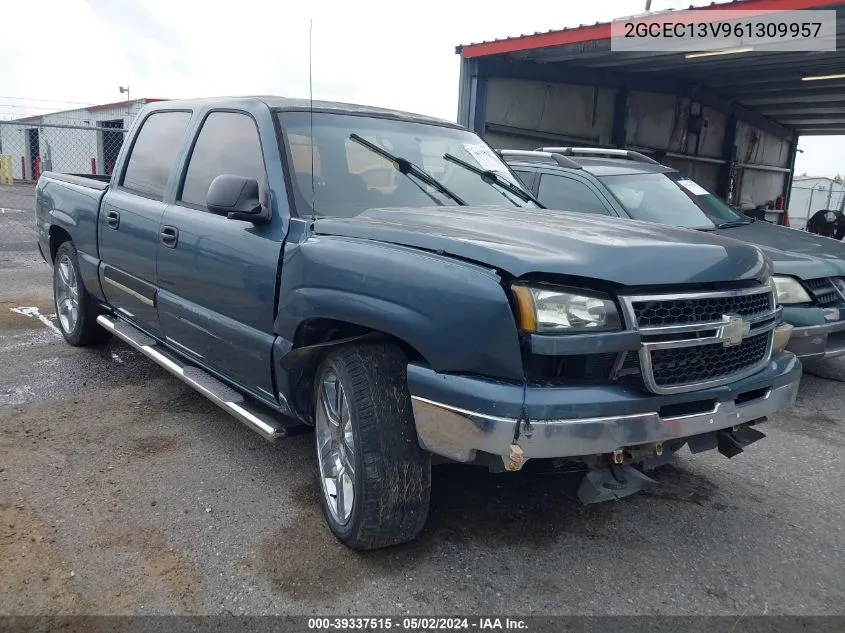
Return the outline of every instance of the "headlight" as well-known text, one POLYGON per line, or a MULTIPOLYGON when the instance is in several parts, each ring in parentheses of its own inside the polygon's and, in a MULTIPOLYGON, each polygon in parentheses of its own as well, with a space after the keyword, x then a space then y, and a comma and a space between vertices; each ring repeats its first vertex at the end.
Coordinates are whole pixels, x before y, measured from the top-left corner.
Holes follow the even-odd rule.
POLYGON ((519 316, 519 328, 525 332, 550 333, 582 333, 615 330, 621 329, 621 322, 614 302, 608 298, 547 288, 518 285, 513 285, 512 290, 516 299, 519 316))
POLYGON ((792 277, 776 275, 772 277, 776 290, 777 302, 782 305, 809 303, 812 299, 800 283, 792 277))
POLYGON ((782 351, 788 345, 794 326, 787 323, 780 323, 775 329, 773 335, 773 347, 775 351, 782 351))

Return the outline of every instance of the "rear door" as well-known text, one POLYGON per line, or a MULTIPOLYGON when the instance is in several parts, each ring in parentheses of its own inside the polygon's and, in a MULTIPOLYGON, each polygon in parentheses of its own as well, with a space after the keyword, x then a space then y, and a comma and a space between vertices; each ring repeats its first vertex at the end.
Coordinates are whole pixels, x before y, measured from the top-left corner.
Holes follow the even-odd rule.
POLYGON ((225 174, 254 178, 261 183, 267 179, 260 136, 254 118, 245 111, 210 111, 202 122, 182 172, 183 182, 176 192, 174 203, 168 207, 162 218, 160 230, 177 236, 173 243, 162 243, 158 250, 159 314, 166 340, 207 368, 249 389, 265 399, 273 400, 271 360, 276 283, 280 252, 287 225, 275 210, 270 224, 258 225, 209 212, 205 204, 208 187, 217 176, 225 174))
POLYGON ((192 113, 184 111, 156 111, 147 116, 133 140, 121 174, 113 181, 117 185, 108 190, 103 200, 98 222, 99 251, 102 262, 100 272, 102 285, 107 301, 125 317, 156 336, 161 334, 156 306, 156 257, 159 241, 159 225, 166 206, 164 200, 175 171, 178 155, 184 146, 186 130, 192 113))

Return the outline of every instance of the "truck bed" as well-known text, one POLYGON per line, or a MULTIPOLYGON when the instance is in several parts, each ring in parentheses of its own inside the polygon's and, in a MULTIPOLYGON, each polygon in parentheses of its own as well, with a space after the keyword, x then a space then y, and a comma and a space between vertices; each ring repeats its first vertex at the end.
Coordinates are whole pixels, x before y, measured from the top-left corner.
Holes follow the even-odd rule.
POLYGON ((109 186, 108 177, 77 174, 66 174, 49 171, 41 175, 36 188, 36 222, 39 240, 39 247, 46 260, 55 251, 49 240, 62 233, 69 235, 79 253, 82 260, 81 269, 86 281, 96 288, 97 226, 100 204, 109 186))
POLYGON ((47 178, 51 180, 58 181, 99 190, 105 190, 112 176, 106 175, 78 174, 68 174, 57 172, 47 171, 42 174, 42 177, 47 178))

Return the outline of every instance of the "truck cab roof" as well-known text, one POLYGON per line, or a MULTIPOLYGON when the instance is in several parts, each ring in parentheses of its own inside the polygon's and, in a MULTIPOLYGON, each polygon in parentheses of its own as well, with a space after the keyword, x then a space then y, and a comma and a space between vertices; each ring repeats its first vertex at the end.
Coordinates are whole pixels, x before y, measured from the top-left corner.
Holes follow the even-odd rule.
POLYGON ((153 111, 183 109, 199 110, 221 108, 242 108, 246 106, 263 105, 274 111, 309 111, 368 116, 437 125, 455 128, 463 127, 450 121, 418 114, 384 108, 340 102, 258 95, 259 96, 239 96, 160 101, 146 105, 141 112, 145 114, 153 111))

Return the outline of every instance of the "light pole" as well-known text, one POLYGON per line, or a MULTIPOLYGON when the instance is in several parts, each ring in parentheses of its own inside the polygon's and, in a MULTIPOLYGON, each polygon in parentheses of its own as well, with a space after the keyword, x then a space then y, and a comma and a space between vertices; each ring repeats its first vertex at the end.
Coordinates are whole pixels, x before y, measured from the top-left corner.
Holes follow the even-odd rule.
POLYGON ((129 87, 128 85, 126 86, 119 86, 119 90, 121 94, 126 93, 127 97, 126 96, 127 102, 127 114, 128 116, 129 112, 131 106, 130 93, 129 87))

